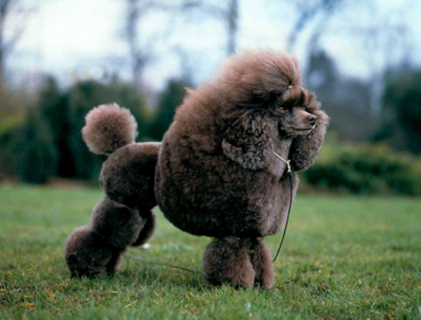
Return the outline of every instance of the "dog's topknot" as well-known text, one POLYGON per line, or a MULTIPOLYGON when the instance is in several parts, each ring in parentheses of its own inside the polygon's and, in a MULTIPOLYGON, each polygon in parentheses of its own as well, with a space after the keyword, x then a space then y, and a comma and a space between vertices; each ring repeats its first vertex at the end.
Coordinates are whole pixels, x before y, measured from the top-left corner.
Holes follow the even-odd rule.
POLYGON ((91 110, 87 115, 85 119, 86 123, 82 130, 83 138, 91 152, 97 154, 105 154, 109 155, 119 148, 129 144, 134 143, 137 135, 137 124, 135 119, 128 109, 121 108, 115 103, 107 105, 101 105, 91 110))
POLYGON ((247 102, 251 100, 256 96, 264 98, 271 94, 281 95, 292 87, 301 87, 301 70, 297 60, 295 57, 287 53, 269 49, 261 51, 248 50, 244 50, 226 60, 216 78, 219 88, 226 92, 228 97, 235 103, 247 102))

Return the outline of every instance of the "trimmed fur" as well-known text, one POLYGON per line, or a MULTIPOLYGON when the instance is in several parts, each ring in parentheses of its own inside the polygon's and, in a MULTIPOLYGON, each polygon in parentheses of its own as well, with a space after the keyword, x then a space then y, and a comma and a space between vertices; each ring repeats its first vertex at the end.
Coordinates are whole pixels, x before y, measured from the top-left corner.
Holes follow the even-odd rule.
POLYGON ((212 241, 212 243, 208 245, 203 257, 203 266, 205 274, 205 279, 211 284, 216 285, 227 284, 242 287, 250 288, 254 285, 258 285, 265 289, 271 289, 273 286, 275 273, 273 267, 270 248, 261 239, 247 239, 239 240, 233 237, 228 237, 212 241))
MULTIPOLYGON (((107 197, 116 204, 108 208, 103 202, 96 210, 95 221, 105 221, 93 225, 106 243, 114 248, 142 244, 154 231, 156 218, 150 211, 157 202, 164 215, 177 227, 194 235, 203 235, 217 238, 207 248, 203 260, 206 280, 215 285, 224 283, 247 287, 257 284, 267 289, 273 288, 274 272, 269 249, 261 238, 280 232, 286 221, 290 194, 290 187, 285 164, 275 156, 274 152, 291 161, 294 183, 293 198, 299 185, 296 171, 307 169, 315 160, 321 147, 329 120, 315 96, 301 85, 301 72, 296 59, 288 54, 269 51, 246 51, 228 59, 215 79, 194 90, 190 90, 182 105, 177 110, 174 121, 160 143, 132 143, 133 126, 129 116, 117 106, 94 108, 84 129, 85 140, 94 152, 113 152, 103 166, 100 181, 107 197), (120 127, 110 125, 114 118, 120 127), (134 212, 144 221, 141 227, 139 218, 134 212)), ((69 237, 68 250, 80 264, 68 263, 71 270, 106 270, 107 260, 101 256, 90 262, 83 257, 91 245, 94 257, 98 246, 86 228, 69 237)), ((103 248, 99 255, 110 252, 103 248)))
POLYGON ((134 118, 128 109, 120 108, 116 103, 106 105, 102 105, 95 108, 88 113, 86 117, 86 125, 82 130, 83 138, 92 153, 101 154, 110 154, 122 146, 133 143, 137 135, 137 124, 134 118))
POLYGON ((158 154, 161 143, 147 142, 149 143, 136 143, 125 146, 110 155, 103 165, 100 177, 100 184, 107 196, 115 201, 131 207, 140 207, 143 209, 149 210, 156 206, 156 202, 154 192, 154 182, 155 170, 158 158, 158 154))
POLYGON ((233 237, 226 237, 228 238, 219 239, 214 241, 210 244, 207 247, 203 257, 203 266, 205 274, 205 279, 211 284, 216 285, 220 285, 225 283, 230 285, 251 288, 254 282, 255 274, 247 248, 242 245, 238 240, 233 237))
POLYGON ((260 240, 251 241, 250 248, 251 261, 256 274, 255 279, 255 284, 259 285, 265 289, 271 289, 273 286, 275 275, 274 267, 272 262, 271 251, 268 245, 264 242, 260 240))
POLYGON ((65 257, 66 263, 70 271, 72 277, 79 276, 93 276, 111 274, 117 272, 119 268, 120 257, 124 250, 112 247, 104 243, 103 239, 97 236, 93 231, 91 226, 83 226, 75 229, 66 241, 66 252, 65 257))
MULTIPOLYGON (((164 137, 157 168, 155 190, 158 203, 165 216, 177 227, 192 234, 214 237, 219 239, 235 237, 254 241, 258 238, 278 233, 285 224, 290 194, 290 187, 285 164, 275 157, 274 152, 291 161, 295 171, 305 169, 314 162, 322 143, 328 122, 328 118, 315 100, 315 95, 301 86, 301 73, 295 57, 270 51, 260 52, 247 51, 229 59, 214 80, 195 90, 191 90, 177 111, 174 121, 164 137), (316 125, 314 114, 318 117, 316 125)), ((215 244, 208 259, 204 262, 206 277, 212 283, 224 282, 236 284, 240 281, 229 271, 231 263, 218 261, 217 249, 226 250, 215 244), (212 268, 212 260, 219 269, 212 268)), ((260 243, 252 255, 255 262, 256 282, 268 289, 273 286, 273 268, 267 247, 260 243)), ((293 198, 297 192, 298 176, 293 172, 294 187, 293 198)), ((232 268, 239 270, 233 261, 232 268)))
POLYGON ((93 210, 91 225, 75 229, 66 242, 66 252, 65 259, 72 276, 90 276, 112 274, 118 270, 121 258, 128 246, 138 246, 146 243, 153 234, 156 227, 156 213, 151 210, 156 204, 153 189, 153 181, 160 143, 134 143, 118 149, 104 162, 100 179, 101 185, 106 195, 96 206, 93 210))
POLYGON ((124 248, 132 244, 136 241, 143 226, 144 222, 137 209, 133 209, 109 199, 108 197, 104 197, 96 206, 93 210, 92 220, 91 223, 93 231, 97 236, 103 239, 104 243, 108 243, 111 247, 124 248))
POLYGON ((308 101, 305 107, 310 113, 315 115, 318 117, 317 122, 317 126, 307 136, 299 136, 294 139, 289 153, 289 157, 291 160, 291 164, 293 171, 299 171, 304 170, 311 166, 314 163, 321 148, 330 118, 324 112, 320 110, 321 104, 316 99, 316 95, 310 92, 308 101))
MULTIPOLYGON (((174 121, 164 137, 157 169, 155 190, 158 203, 164 214, 174 225, 189 233, 219 238, 232 236, 239 237, 262 237, 275 234, 281 230, 284 224, 289 202, 289 182, 285 173, 286 165, 275 157, 274 151, 286 159, 290 156, 290 149, 299 133, 294 131, 296 127, 304 126, 311 109, 294 108, 296 117, 278 116, 271 105, 290 103, 307 103, 309 107, 316 108, 309 97, 313 97, 301 86, 301 74, 295 58, 285 54, 276 54, 272 51, 262 52, 248 52, 230 58, 216 79, 195 90, 191 91, 177 111, 174 121)), ((302 156, 293 159, 294 163, 301 168, 313 162, 320 148, 326 124, 323 120, 319 125, 315 138, 304 140, 295 146, 302 156), (307 162, 304 166, 299 162, 299 158, 306 158, 307 162)), ((294 196, 298 185, 298 178, 294 172, 294 196)), ((321 118, 324 113, 318 109, 321 118)))
POLYGON ((140 232, 135 242, 130 245, 133 246, 140 246, 148 242, 148 241, 152 236, 154 233, 156 229, 157 221, 157 216, 155 210, 151 210, 144 213, 142 213, 142 218, 144 222, 143 227, 140 232))

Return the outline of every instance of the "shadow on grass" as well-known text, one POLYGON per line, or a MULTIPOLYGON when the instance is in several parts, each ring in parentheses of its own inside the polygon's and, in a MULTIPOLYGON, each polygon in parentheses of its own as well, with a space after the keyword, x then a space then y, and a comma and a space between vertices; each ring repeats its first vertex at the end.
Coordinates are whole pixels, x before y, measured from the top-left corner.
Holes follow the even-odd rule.
POLYGON ((149 265, 139 261, 132 261, 132 263, 127 263, 131 259, 126 256, 124 260, 126 263, 118 273, 104 276, 98 275, 90 277, 86 276, 78 277, 71 277, 68 272, 63 273, 63 276, 89 289, 99 286, 122 287, 128 288, 135 287, 139 287, 139 289, 148 289, 167 287, 176 287, 183 291, 202 291, 211 287, 205 281, 202 274, 197 274, 183 271, 162 266, 149 265))

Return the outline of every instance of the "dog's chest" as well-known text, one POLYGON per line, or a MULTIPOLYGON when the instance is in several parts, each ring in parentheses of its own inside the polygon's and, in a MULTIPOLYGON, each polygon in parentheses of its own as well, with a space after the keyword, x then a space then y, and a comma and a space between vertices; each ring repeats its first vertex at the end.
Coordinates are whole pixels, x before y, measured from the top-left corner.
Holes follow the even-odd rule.
POLYGON ((287 166, 285 162, 276 157, 274 153, 276 153, 284 159, 288 160, 290 150, 292 142, 291 138, 287 140, 282 139, 278 136, 273 136, 271 140, 272 140, 272 149, 269 156, 271 160, 270 161, 270 169, 273 174, 280 177, 285 173, 287 166))

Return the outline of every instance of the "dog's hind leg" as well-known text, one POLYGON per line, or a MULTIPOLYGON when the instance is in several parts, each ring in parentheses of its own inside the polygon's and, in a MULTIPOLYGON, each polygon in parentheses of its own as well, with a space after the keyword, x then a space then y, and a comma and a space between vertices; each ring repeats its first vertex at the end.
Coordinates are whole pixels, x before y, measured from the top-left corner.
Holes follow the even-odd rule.
POLYGON ((136 208, 144 223, 142 229, 135 242, 129 245, 138 246, 147 242, 153 234, 155 230, 157 221, 156 214, 152 209, 156 204, 154 189, 154 182, 156 165, 161 143, 136 143, 121 148, 114 152, 104 164, 101 173, 100 182, 104 191, 109 198, 119 203, 123 203, 131 208, 136 208))
POLYGON ((125 251, 127 247, 135 243, 146 221, 139 216, 139 211, 116 202, 105 196, 97 205, 94 209, 91 224, 87 226, 75 229, 68 239, 66 245, 66 262, 70 270, 72 276, 79 276, 86 275, 90 276, 99 275, 104 275, 108 273, 115 273, 118 269, 121 256, 125 251))
POLYGON ((149 210, 144 213, 140 213, 140 215, 144 221, 144 223, 143 227, 138 236, 136 240, 131 246, 139 246, 145 244, 152 236, 153 235, 156 228, 157 220, 157 216, 155 211, 153 210, 149 210))
POLYGON ((101 239, 95 236, 91 226, 83 226, 75 229, 68 238, 66 242, 66 248, 65 257, 66 263, 70 271, 72 277, 79 276, 87 276, 106 275, 108 271, 106 266, 113 256, 112 248, 104 243, 101 239))
POLYGON ((228 237, 215 240, 212 243, 208 245, 203 257, 203 265, 205 274, 205 278, 210 284, 215 285, 229 284, 235 286, 251 288, 253 285, 255 277, 255 272, 250 259, 249 250, 242 241, 237 240, 235 237, 228 237))
POLYGON ((123 254, 128 246, 144 244, 154 232, 157 217, 150 211, 156 204, 154 189, 154 180, 157 161, 161 143, 135 143, 137 125, 135 120, 128 110, 113 104, 94 108, 86 117, 86 124, 82 131, 84 139, 90 150, 97 154, 106 154, 110 157, 103 163, 100 179, 101 186, 105 193, 105 197, 94 207, 91 225, 75 229, 67 240, 65 259, 72 276, 105 274, 117 272, 123 254))

